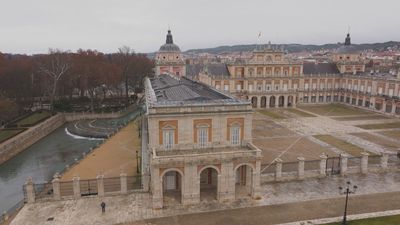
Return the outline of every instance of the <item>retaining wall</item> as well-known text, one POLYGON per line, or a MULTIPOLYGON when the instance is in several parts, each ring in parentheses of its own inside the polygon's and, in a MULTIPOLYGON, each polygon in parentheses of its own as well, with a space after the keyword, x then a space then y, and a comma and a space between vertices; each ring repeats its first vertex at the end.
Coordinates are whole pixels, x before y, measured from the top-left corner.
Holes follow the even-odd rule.
POLYGON ((118 118, 124 115, 119 112, 115 112, 117 113, 64 113, 65 119, 68 122, 79 120, 83 120, 100 119, 109 119, 118 118))
POLYGON ((40 123, 13 137, 7 140, 0 144, 0 164, 1 164, 10 159, 30 146, 42 138, 46 136, 65 123, 65 118, 63 114, 57 114, 51 117, 40 123))

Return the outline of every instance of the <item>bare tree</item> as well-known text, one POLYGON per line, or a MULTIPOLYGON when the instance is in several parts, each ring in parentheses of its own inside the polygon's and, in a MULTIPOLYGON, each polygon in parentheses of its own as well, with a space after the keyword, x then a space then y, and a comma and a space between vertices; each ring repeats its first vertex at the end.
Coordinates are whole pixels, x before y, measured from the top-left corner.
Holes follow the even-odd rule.
POLYGON ((71 64, 69 58, 68 53, 62 51, 57 49, 50 49, 48 55, 43 56, 39 63, 39 71, 46 75, 50 78, 51 91, 50 92, 50 106, 52 110, 53 108, 54 98, 55 98, 57 90, 58 82, 66 73, 71 67, 71 64))
POLYGON ((117 58, 117 62, 119 65, 121 69, 122 76, 124 80, 125 86, 125 95, 126 99, 125 101, 126 107, 129 103, 129 76, 131 72, 132 64, 132 58, 135 54, 134 50, 127 46, 122 46, 122 47, 118 49, 117 58))

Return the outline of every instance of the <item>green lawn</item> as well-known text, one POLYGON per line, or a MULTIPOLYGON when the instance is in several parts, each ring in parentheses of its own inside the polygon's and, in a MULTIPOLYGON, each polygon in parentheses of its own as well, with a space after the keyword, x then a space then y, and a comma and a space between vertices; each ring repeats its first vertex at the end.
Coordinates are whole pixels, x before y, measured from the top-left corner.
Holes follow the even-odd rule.
POLYGON ((280 113, 274 111, 268 110, 259 110, 258 112, 262 114, 270 117, 274 119, 285 119, 288 118, 284 116, 280 113))
POLYGON ((362 115, 371 114, 371 112, 353 107, 344 105, 342 104, 327 104, 325 105, 302 106, 297 107, 299 108, 322 116, 341 116, 358 115, 362 115))
POLYGON ((10 138, 23 131, 25 129, 3 129, 5 130, 0 130, 0 143, 10 138))
POLYGON ((315 117, 315 116, 309 113, 299 110, 292 108, 288 108, 290 109, 285 109, 289 112, 297 115, 301 117, 315 117))
POLYGON ((361 156, 361 153, 365 151, 361 148, 344 140, 339 139, 330 135, 314 135, 314 137, 335 147, 344 151, 353 156, 361 156))
POLYGON ((373 129, 385 129, 396 128, 400 128, 400 122, 395 122, 397 123, 384 123, 372 124, 358 125, 357 127, 364 129, 370 130, 373 129))
MULTIPOLYGON (((373 218, 356 220, 352 221, 347 221, 347 224, 350 225, 399 225, 400 223, 400 215, 395 215, 393 216, 389 216, 373 218)), ((341 225, 342 223, 340 222, 338 223, 334 223, 324 224, 327 225, 341 225)))
POLYGON ((32 126, 41 121, 51 116, 51 113, 47 111, 43 111, 41 112, 36 112, 29 116, 23 119, 16 122, 15 124, 19 127, 23 127, 32 126))

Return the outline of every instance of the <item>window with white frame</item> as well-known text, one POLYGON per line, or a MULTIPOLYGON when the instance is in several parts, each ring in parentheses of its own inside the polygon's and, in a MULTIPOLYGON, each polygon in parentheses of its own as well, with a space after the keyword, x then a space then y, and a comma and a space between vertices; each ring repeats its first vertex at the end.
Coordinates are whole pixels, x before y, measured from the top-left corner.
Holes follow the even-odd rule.
POLYGON ((240 134, 241 130, 239 125, 235 125, 230 128, 230 140, 232 145, 239 145, 240 143, 240 134))
POLYGON ((269 84, 267 85, 266 86, 266 90, 269 91, 270 91, 271 87, 269 84))
POLYGON ((197 128, 197 139, 198 139, 197 141, 200 147, 206 147, 208 142, 209 142, 208 137, 208 133, 209 127, 207 126, 201 126, 197 128))
POLYGON ((173 148, 174 144, 175 133, 175 129, 168 127, 163 129, 163 145, 166 150, 169 150, 173 148))

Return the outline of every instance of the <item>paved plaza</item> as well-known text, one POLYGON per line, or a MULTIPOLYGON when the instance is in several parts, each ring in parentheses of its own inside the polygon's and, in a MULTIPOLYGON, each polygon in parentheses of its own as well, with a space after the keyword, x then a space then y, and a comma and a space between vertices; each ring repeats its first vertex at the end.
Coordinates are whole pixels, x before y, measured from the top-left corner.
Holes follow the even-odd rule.
MULTIPOLYGON (((286 213, 290 212, 293 221, 300 220, 311 213, 304 213, 304 209, 290 211, 298 208, 289 203, 317 200, 312 203, 303 204, 313 204, 322 215, 313 214, 313 218, 319 217, 336 216, 342 209, 343 198, 339 196, 338 187, 349 180, 358 185, 359 189, 356 195, 362 200, 364 194, 389 193, 376 198, 388 203, 384 207, 371 205, 367 207, 356 206, 366 209, 362 212, 395 209, 400 208, 399 194, 390 194, 400 190, 400 173, 383 173, 382 174, 352 175, 344 178, 339 176, 325 179, 311 179, 302 181, 275 183, 262 185, 262 196, 260 200, 243 199, 225 203, 209 202, 203 202, 198 205, 189 206, 175 205, 157 210, 152 209, 150 194, 138 192, 133 194, 102 198, 96 197, 81 198, 77 200, 71 200, 44 202, 39 202, 25 206, 11 224, 15 225, 46 224, 58 225, 71 224, 95 224, 102 225, 140 221, 146 219, 212 211, 239 209, 245 211, 255 219, 263 217, 265 213, 260 212, 260 206, 270 206, 275 210, 268 213, 280 218, 282 223, 287 221, 286 213), (106 213, 102 215, 100 205, 103 200, 107 204, 106 213), (332 207, 325 211, 324 207, 332 207), (298 218, 293 217, 297 213, 298 218), (331 205, 333 200, 336 204, 331 205)), ((231 217, 232 221, 241 221, 233 215, 237 214, 232 212, 231 217)), ((162 220, 155 220, 157 224, 175 224, 161 222, 162 220)), ((214 220, 207 220, 209 224, 219 224, 214 220)), ((227 224, 225 219, 223 224, 227 224)))
POLYGON ((367 152, 373 155, 378 155, 384 152, 391 153, 396 153, 400 148, 400 129, 390 125, 386 126, 381 126, 380 129, 364 129, 360 127, 364 125, 381 124, 394 124, 399 123, 400 119, 379 114, 349 106, 334 104, 318 105, 302 106, 296 109, 277 109, 260 111, 254 114, 253 125, 253 143, 263 151, 263 164, 270 164, 277 158, 281 159, 285 162, 290 162, 297 161, 297 157, 303 157, 307 160, 316 160, 323 153, 329 156, 336 156, 340 154, 346 154, 352 156, 360 156, 362 152, 367 152))

